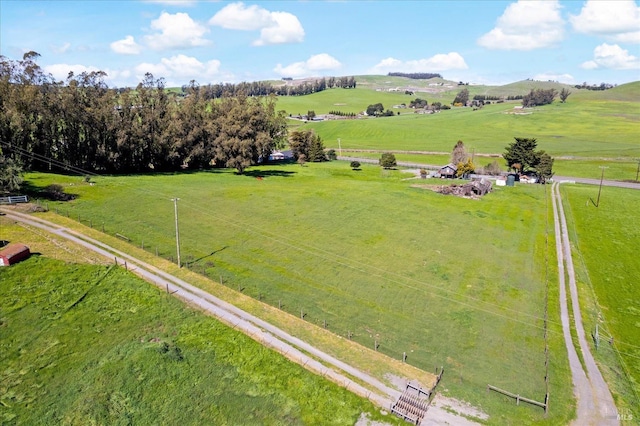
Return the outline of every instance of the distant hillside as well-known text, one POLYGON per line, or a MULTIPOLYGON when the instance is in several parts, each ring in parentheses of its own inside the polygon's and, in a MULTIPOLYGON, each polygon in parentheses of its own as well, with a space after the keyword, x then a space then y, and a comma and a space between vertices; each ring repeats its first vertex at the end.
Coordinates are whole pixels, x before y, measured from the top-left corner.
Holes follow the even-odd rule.
POLYGON ((623 84, 608 90, 597 92, 592 92, 600 95, 595 98, 599 99, 614 100, 619 101, 640 102, 640 81, 623 84))

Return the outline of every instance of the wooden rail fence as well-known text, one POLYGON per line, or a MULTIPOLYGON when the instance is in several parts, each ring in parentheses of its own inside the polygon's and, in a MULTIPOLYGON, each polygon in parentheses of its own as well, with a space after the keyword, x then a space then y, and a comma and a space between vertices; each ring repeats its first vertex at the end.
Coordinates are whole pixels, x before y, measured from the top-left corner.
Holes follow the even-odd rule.
POLYGON ((524 402, 544 408, 545 414, 547 411, 549 394, 547 393, 545 396, 545 403, 540 402, 521 396, 518 394, 514 394, 489 384, 487 386, 487 391, 493 390, 494 391, 510 397, 515 399, 518 406, 520 401, 524 402))

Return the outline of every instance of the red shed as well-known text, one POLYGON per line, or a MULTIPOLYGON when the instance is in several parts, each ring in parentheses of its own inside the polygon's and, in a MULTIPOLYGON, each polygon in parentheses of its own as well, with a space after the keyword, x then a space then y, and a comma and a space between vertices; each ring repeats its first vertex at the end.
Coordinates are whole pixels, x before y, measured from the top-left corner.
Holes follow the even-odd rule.
POLYGON ((8 245, 0 251, 0 266, 9 266, 27 258, 30 256, 30 248, 25 245, 17 243, 8 244, 8 245))

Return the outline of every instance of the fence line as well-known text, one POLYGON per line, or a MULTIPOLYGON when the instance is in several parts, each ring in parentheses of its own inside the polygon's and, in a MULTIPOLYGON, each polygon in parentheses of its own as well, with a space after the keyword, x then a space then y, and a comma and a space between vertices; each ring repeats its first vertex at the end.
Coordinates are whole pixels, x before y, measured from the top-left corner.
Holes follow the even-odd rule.
POLYGON ((0 204, 11 204, 22 203, 26 203, 28 202, 28 198, 25 194, 20 196, 16 196, 0 197, 0 204))
POLYGON ((520 401, 524 402, 544 408, 546 414, 548 403, 548 394, 545 395, 545 401, 544 403, 520 396, 519 394, 514 394, 496 387, 489 384, 487 386, 487 392, 491 390, 502 394, 510 397, 515 399, 518 406, 520 401))
MULTIPOLYGON (((409 357, 403 346, 406 342, 399 342, 394 334, 383 335, 373 337, 376 333, 365 328, 355 326, 347 319, 334 315, 326 314, 307 307, 301 306, 296 302, 288 302, 279 297, 271 299, 268 286, 253 283, 245 287, 241 287, 229 279, 222 280, 222 275, 219 283, 228 288, 239 291, 255 300, 280 309, 299 318, 302 317, 304 321, 325 329, 331 330, 335 335, 344 337, 359 344, 364 347, 370 348, 374 346, 377 351, 428 372, 425 364, 408 362, 409 357)), ((113 233, 106 229, 104 220, 101 226, 103 233, 112 235, 137 246, 148 252, 171 262, 175 263, 174 256, 151 244, 138 243, 133 239, 117 232, 113 233)), ((218 272, 212 272, 208 270, 216 265, 211 262, 201 263, 194 260, 195 256, 191 254, 185 254, 184 268, 200 274, 207 278, 217 281, 218 272)), ((56 213, 67 217, 71 217, 68 209, 65 213, 56 206, 56 213)), ((77 218, 79 222, 85 221, 93 225, 93 220, 82 218, 78 214, 77 218)), ((546 358, 545 363, 548 372, 548 348, 545 347, 546 358)), ((546 393, 548 398, 548 373, 546 377, 547 385, 546 393)), ((437 383, 442 378, 442 370, 437 379, 437 383)), ((545 341, 547 331, 545 317, 545 341)))

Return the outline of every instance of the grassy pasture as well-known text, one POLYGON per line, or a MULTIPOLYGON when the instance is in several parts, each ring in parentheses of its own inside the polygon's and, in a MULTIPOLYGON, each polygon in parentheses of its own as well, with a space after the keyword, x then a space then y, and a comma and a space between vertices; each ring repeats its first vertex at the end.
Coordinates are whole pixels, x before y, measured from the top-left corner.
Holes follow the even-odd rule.
POLYGON ((574 247, 574 260, 582 301, 585 329, 593 333, 598 323, 601 342, 598 351, 592 346, 592 351, 600 363, 605 366, 604 373, 618 397, 616 402, 619 408, 631 410, 635 419, 640 418, 640 288, 640 262, 638 262, 637 249, 640 245, 640 229, 637 225, 640 215, 637 207, 640 203, 640 192, 607 187, 603 188, 598 209, 587 200, 597 198, 597 187, 576 185, 562 185, 563 197, 568 199, 566 211, 574 247), (614 345, 607 343, 610 336, 614 337, 614 345))
POLYGON ((224 424, 287 425, 318 424, 352 425, 363 411, 369 414, 369 418, 400 424, 398 419, 381 415, 370 403, 309 372, 212 318, 203 315, 119 268, 71 263, 48 257, 62 255, 66 261, 76 258, 75 249, 9 224, 0 218, 1 238, 16 241, 27 241, 34 250, 44 254, 0 271, 0 361, 0 424, 224 424))
MULTIPOLYGON (((458 140, 464 141, 468 149, 487 154, 501 154, 514 137, 536 137, 539 147, 555 157, 575 157, 576 163, 568 159, 560 160, 557 174, 593 177, 592 170, 582 162, 596 161, 613 162, 612 170, 624 162, 633 163, 634 159, 640 157, 640 134, 637 129, 640 118, 640 82, 634 82, 604 91, 593 91, 570 88, 571 93, 566 104, 558 102, 516 114, 513 106, 521 105, 519 101, 487 105, 477 112, 470 108, 456 108, 431 115, 416 115, 409 109, 398 109, 400 116, 365 119, 305 123, 291 120, 291 126, 298 128, 313 128, 321 135, 327 147, 338 149, 338 137, 344 149, 370 149, 394 151, 428 151, 449 152, 458 140)), ((333 89, 305 96, 279 98, 277 107, 291 114, 305 113, 309 110, 322 114, 334 109, 350 112, 362 111, 370 104, 381 102, 387 108, 403 102, 408 104, 413 97, 396 92, 374 91, 372 87, 393 87, 413 84, 412 80, 380 76, 362 76, 363 82, 357 89, 333 89)), ((556 83, 526 81, 498 87, 478 86, 466 86, 472 96, 476 94, 505 95, 524 94, 533 88, 564 87, 556 83)), ((433 94, 418 92, 414 97, 449 103, 461 88, 433 94)), ((624 166, 624 170, 612 171, 611 177, 617 179, 629 179, 629 167, 624 166)))
POLYGON ((513 104, 493 104, 476 111, 469 108, 456 108, 431 115, 408 114, 374 119, 342 120, 308 123, 302 128, 314 128, 321 136, 329 148, 338 148, 337 139, 341 138, 342 148, 363 149, 435 151, 449 152, 458 140, 464 141, 468 149, 474 149, 478 153, 494 153, 501 154, 508 143, 512 142, 514 137, 535 137, 538 141, 538 147, 555 156, 606 157, 621 157, 632 158, 640 156, 640 140, 637 128, 640 117, 640 103, 583 101, 579 103, 554 104, 537 108, 529 114, 522 115, 514 114, 513 104))
MULTIPOLYGON (((183 258, 192 268, 256 298, 298 316, 302 309, 306 321, 321 326, 325 320, 330 330, 370 348, 378 341, 379 351, 399 360, 406 351, 409 363, 430 372, 442 364, 447 372, 443 391, 482 407, 496 419, 526 423, 544 421, 541 409, 513 406, 497 395, 485 393, 487 382, 538 400, 545 399, 543 322, 548 250, 545 232, 549 213, 544 186, 499 189, 481 201, 443 196, 411 185, 399 171, 380 172, 380 168, 364 166, 360 172, 351 171, 346 163, 267 166, 252 168, 246 176, 238 176, 229 170, 188 174, 97 178, 95 187, 81 184, 79 178, 38 174, 28 176, 29 185, 40 188, 54 182, 63 184, 80 197, 60 207, 60 213, 92 221, 96 228, 104 221, 107 232, 124 234, 135 243, 168 258, 175 251, 172 197, 179 196, 180 224, 183 258)), ((563 423, 570 415, 571 396, 561 333, 551 332, 551 390, 555 402, 548 422, 563 423)))

